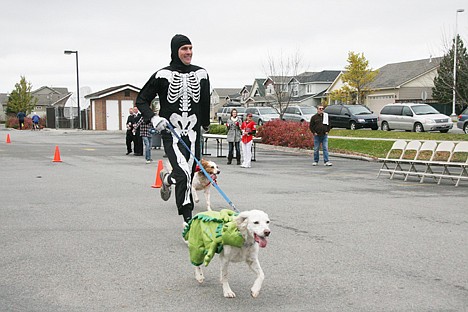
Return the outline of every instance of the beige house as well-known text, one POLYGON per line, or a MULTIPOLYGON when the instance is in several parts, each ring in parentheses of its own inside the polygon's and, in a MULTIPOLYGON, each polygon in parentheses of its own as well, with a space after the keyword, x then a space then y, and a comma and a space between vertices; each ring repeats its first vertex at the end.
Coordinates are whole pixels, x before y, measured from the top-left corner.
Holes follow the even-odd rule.
MULTIPOLYGON (((434 86, 434 79, 437 75, 437 71, 439 67, 442 57, 433 58, 389 64, 379 68, 379 72, 375 80, 368 87, 373 90, 365 98, 362 104, 367 105, 373 112, 380 112, 383 106, 390 103, 405 102, 419 102, 430 103, 434 102, 432 96, 432 89, 434 86)), ((339 90, 344 84, 341 78, 343 73, 340 74, 331 85, 326 92, 327 96, 334 90, 339 90)), ((328 102, 333 104, 333 100, 328 102)))
POLYGON ((215 119, 215 114, 218 110, 220 108, 232 102, 236 102, 239 106, 240 98, 240 93, 241 89, 237 88, 214 88, 211 95, 210 104, 210 118, 215 119))

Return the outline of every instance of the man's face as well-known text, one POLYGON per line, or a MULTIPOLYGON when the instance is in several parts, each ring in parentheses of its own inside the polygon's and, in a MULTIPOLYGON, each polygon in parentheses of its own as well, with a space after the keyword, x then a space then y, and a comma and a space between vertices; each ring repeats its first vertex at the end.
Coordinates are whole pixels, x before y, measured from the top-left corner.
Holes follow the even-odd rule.
POLYGON ((184 65, 189 65, 191 64, 192 56, 192 45, 187 44, 180 47, 178 51, 178 55, 180 59, 184 65))
POLYGON ((139 111, 138 108, 134 107, 133 109, 133 113, 136 114, 138 114, 139 111))
POLYGON ((324 108, 323 106, 319 106, 317 107, 318 113, 319 114, 323 114, 324 108))

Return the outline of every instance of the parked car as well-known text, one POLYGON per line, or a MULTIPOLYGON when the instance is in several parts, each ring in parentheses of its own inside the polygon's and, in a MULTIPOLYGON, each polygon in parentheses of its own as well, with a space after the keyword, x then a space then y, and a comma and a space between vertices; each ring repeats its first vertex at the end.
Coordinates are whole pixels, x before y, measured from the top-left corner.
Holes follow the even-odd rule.
POLYGON ((251 113, 253 121, 258 125, 261 125, 269 121, 280 118, 280 116, 276 109, 272 107, 248 107, 245 111, 245 115, 251 113))
POLYGON ((288 106, 284 112, 282 119, 286 121, 297 121, 299 122, 310 121, 311 117, 317 113, 317 109, 313 106, 288 106))
POLYGON ((222 107, 222 109, 218 110, 218 112, 216 116, 217 119, 219 124, 221 124, 221 125, 227 122, 231 115, 231 111, 234 109, 236 109, 238 113, 238 115, 243 121, 243 119, 245 112, 246 109, 244 107, 236 106, 229 106, 227 107, 222 107))
POLYGON ((354 130, 362 128, 370 128, 373 130, 378 130, 377 116, 372 113, 366 106, 357 104, 353 105, 336 104, 327 106, 324 111, 329 114, 329 120, 331 128, 345 128, 349 129, 354 130))
POLYGON ((396 130, 402 130, 418 132, 431 131, 439 131, 446 134, 454 125, 449 116, 440 113, 430 105, 421 103, 395 103, 385 105, 380 112, 378 122, 381 129, 385 131, 396 130))
POLYGON ((458 118, 457 127, 463 130, 464 132, 464 133, 468 134, 468 106, 459 116, 458 118))

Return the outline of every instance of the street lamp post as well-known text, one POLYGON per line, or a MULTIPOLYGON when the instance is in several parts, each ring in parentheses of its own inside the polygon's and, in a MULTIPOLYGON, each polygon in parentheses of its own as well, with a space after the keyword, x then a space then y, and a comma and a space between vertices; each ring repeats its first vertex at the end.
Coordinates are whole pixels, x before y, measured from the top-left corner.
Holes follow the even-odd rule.
POLYGON ((458 19, 458 13, 460 13, 464 12, 464 9, 457 9, 456 14, 455 34, 454 43, 454 54, 453 75, 453 94, 452 113, 451 115, 453 119, 456 115, 455 111, 456 107, 456 78, 457 62, 457 58, 458 38, 458 33, 457 29, 458 19))
MULTIPOLYGON (((80 104, 79 85, 79 78, 78 55, 78 51, 65 50, 64 53, 65 54, 69 55, 71 54, 75 54, 76 56, 76 67, 77 85, 77 99, 78 113, 78 117, 79 121, 78 128, 80 129, 82 128, 81 123, 81 117, 80 104)), ((73 123, 73 120, 72 121, 73 123)))

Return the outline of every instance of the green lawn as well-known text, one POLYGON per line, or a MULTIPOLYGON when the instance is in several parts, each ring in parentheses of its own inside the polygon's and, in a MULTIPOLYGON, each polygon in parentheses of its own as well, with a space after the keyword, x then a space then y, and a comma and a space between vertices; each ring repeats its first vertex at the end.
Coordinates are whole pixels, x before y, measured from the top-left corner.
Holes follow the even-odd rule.
MULTIPOLYGON (((432 132, 419 133, 399 131, 382 131, 360 130, 351 131, 353 130, 332 129, 329 136, 336 136, 354 138, 377 138, 392 139, 421 140, 450 141, 468 141, 468 135, 464 134, 455 134, 432 132)), ((394 141, 364 140, 351 140, 329 138, 329 148, 330 152, 349 154, 372 157, 374 158, 385 157, 392 145, 394 141)))

